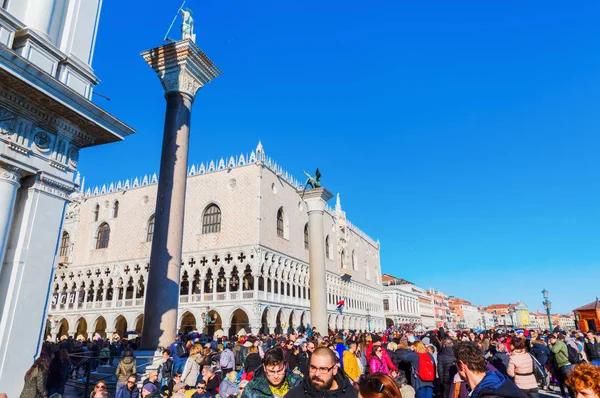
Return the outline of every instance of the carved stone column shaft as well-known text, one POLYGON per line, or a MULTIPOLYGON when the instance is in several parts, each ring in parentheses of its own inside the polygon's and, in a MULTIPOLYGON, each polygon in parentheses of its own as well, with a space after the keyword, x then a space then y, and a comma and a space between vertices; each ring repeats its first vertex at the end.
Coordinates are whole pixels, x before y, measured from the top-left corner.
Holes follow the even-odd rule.
POLYGON ((159 347, 168 347, 172 342, 177 330, 180 283, 180 271, 187 172, 187 165, 192 103, 197 92, 202 86, 221 73, 205 54, 190 40, 183 40, 143 52, 142 55, 159 77, 163 86, 167 103, 155 216, 155 230, 152 243, 143 325, 141 345, 143 349, 154 350, 159 347))
POLYGON ((330 192, 324 188, 316 188, 302 193, 307 206, 309 221, 309 245, 310 295, 311 327, 316 327, 318 332, 324 335, 328 335, 327 309, 326 305, 327 301, 326 278, 326 260, 324 226, 324 211, 326 203, 332 196, 330 192))

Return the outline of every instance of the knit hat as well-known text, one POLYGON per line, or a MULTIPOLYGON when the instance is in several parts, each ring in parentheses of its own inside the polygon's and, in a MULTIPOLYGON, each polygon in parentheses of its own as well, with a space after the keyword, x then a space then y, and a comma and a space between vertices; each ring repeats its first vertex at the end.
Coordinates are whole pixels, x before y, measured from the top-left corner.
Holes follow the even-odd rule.
POLYGON ((143 386, 143 390, 145 390, 151 393, 157 390, 157 388, 154 384, 150 383, 148 383, 143 386))

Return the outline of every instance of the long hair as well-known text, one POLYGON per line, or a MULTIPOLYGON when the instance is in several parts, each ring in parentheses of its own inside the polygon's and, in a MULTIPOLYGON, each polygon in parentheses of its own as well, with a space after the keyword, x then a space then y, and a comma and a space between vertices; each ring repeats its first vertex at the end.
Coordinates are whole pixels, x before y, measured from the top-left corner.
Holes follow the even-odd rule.
POLYGON ((43 355, 39 357, 38 358, 25 374, 25 379, 27 379, 36 368, 40 373, 45 374, 48 372, 51 360, 49 359, 51 358, 45 355, 43 355))
POLYGON ((397 398, 401 397, 400 391, 394 380, 388 375, 381 373, 373 373, 375 374, 365 375, 360 378, 358 389, 362 398, 397 398), (382 392, 377 392, 377 388, 380 384, 384 386, 382 392))
POLYGON ((426 353, 427 351, 427 347, 420 341, 415 341, 414 345, 414 349, 416 353, 426 353))

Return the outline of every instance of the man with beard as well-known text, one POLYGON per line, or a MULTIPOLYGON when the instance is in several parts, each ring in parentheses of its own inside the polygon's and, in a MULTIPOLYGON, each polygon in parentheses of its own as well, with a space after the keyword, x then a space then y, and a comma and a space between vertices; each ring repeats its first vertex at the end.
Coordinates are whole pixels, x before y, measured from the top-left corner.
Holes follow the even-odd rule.
POLYGON ((354 389, 349 378, 344 375, 343 371, 339 369, 337 358, 334 352, 326 347, 322 347, 316 349, 311 356, 310 361, 308 374, 300 385, 290 391, 286 398, 308 398, 312 397, 325 398, 357 398, 358 394, 354 389))

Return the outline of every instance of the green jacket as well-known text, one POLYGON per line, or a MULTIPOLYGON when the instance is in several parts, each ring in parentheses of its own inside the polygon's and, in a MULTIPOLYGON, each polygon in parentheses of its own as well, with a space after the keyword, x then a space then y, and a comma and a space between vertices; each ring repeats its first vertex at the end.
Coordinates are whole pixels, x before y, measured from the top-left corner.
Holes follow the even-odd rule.
MULTIPOLYGON (((250 382, 246 386, 240 398, 270 398, 272 395, 266 376, 263 371, 258 371, 250 382)), ((302 383, 302 378, 288 369, 285 376, 288 382, 290 390, 302 383)))
POLYGON ((566 344, 560 340, 556 340, 555 344, 550 347, 551 352, 554 356, 556 363, 559 368, 570 364, 568 357, 568 350, 566 344))

